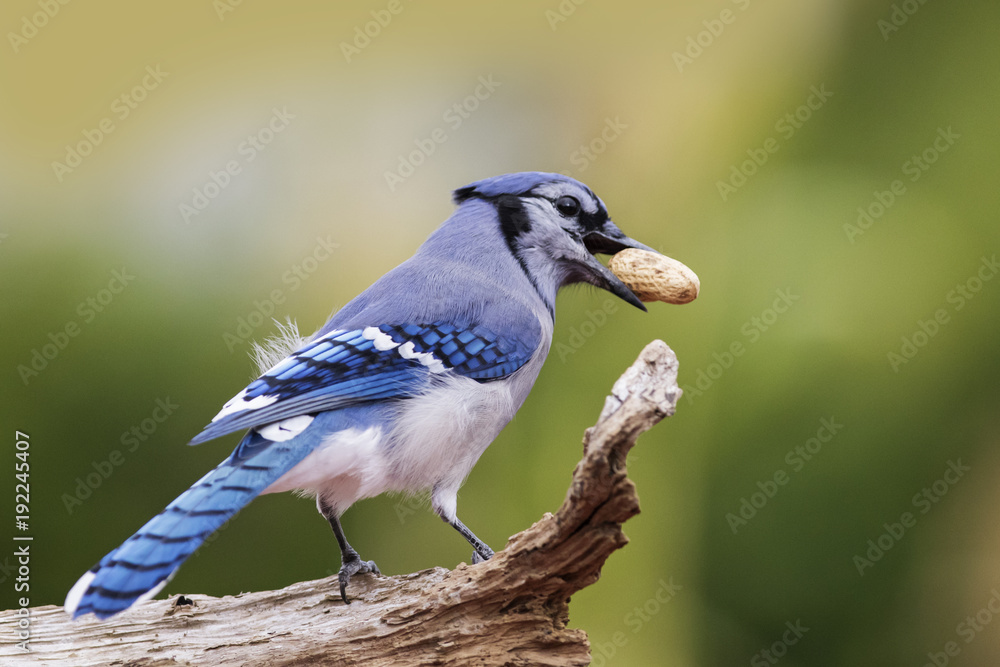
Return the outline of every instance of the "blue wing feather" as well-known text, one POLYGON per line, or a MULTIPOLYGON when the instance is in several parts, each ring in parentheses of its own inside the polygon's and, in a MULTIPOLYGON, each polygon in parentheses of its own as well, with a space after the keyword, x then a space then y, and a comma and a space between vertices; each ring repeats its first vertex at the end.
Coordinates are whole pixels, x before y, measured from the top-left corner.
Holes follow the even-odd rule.
POLYGON ((264 425, 295 416, 337 409, 370 401, 412 396, 426 387, 434 373, 450 372, 482 382, 506 377, 524 365, 535 351, 538 342, 499 336, 481 326, 462 327, 446 322, 427 324, 382 325, 376 328, 331 331, 298 350, 266 372, 228 403, 223 410, 190 444, 197 444, 237 431, 264 425))

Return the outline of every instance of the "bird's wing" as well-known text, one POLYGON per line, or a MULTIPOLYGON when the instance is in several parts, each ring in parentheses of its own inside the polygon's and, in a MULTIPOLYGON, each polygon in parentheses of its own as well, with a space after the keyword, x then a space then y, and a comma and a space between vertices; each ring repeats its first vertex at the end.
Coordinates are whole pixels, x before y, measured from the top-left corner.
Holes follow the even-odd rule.
POLYGON ((292 354, 269 370, 229 401, 212 421, 189 444, 197 444, 237 431, 269 424, 292 417, 342 408, 364 402, 412 396, 421 392, 436 374, 453 373, 482 382, 503 378, 513 373, 528 361, 538 345, 538 340, 523 339, 515 335, 500 336, 479 326, 463 327, 445 322, 371 326, 362 329, 330 331, 292 354))

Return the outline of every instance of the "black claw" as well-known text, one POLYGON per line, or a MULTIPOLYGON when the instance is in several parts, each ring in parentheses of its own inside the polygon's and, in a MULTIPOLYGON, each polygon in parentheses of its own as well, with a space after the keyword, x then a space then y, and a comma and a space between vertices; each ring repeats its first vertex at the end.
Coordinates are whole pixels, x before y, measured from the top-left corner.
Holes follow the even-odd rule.
POLYGON ((471 560, 472 564, 477 564, 490 559, 496 554, 486 545, 482 544, 483 551, 477 550, 473 552, 471 560))
POLYGON ((377 575, 381 574, 377 566, 374 561, 362 561, 355 553, 355 557, 342 563, 342 566, 338 574, 340 592, 342 599, 345 604, 351 604, 346 594, 346 588, 351 576, 355 574, 359 574, 371 573, 377 575))
POLYGON ((345 572, 341 571, 339 575, 339 583, 340 591, 342 599, 345 604, 350 604, 350 600, 346 597, 346 586, 348 579, 345 572))

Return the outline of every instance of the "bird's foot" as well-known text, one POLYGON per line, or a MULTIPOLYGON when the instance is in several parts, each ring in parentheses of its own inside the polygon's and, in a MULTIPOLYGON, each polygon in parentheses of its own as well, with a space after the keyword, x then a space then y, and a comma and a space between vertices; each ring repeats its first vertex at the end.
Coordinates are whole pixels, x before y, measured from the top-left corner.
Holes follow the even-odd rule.
POLYGON ((476 564, 484 562, 494 556, 494 552, 487 545, 483 544, 483 552, 476 550, 473 552, 471 560, 472 564, 476 564))
POLYGON ((338 574, 340 593, 345 604, 351 604, 346 594, 346 588, 352 575, 370 573, 377 575, 381 574, 377 566, 374 561, 364 561, 355 553, 353 557, 342 561, 342 566, 338 574))

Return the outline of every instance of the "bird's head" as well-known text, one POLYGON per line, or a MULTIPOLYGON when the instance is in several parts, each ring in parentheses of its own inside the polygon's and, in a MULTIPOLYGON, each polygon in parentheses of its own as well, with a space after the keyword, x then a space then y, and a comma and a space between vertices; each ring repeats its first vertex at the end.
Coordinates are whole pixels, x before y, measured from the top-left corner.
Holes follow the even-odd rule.
POLYGON ((483 200, 495 206, 501 232, 510 251, 539 291, 545 292, 545 286, 551 285, 555 289, 573 283, 588 283, 608 291, 640 309, 647 309, 629 288, 594 256, 598 254, 613 254, 627 248, 656 251, 624 234, 610 219, 604 204, 587 186, 572 178, 557 173, 519 172, 487 179, 473 183, 454 192, 454 203, 462 205, 473 200, 483 200))

